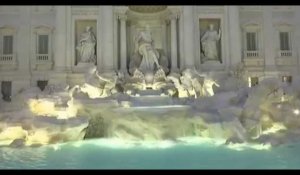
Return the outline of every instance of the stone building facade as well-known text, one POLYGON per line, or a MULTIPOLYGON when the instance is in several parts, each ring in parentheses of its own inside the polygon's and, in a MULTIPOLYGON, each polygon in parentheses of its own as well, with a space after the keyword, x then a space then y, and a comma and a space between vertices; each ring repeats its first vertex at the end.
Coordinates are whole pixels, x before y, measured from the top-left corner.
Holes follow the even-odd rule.
POLYGON ((129 66, 134 50, 134 40, 137 33, 147 28, 151 31, 155 46, 168 60, 170 71, 178 71, 188 68, 195 68, 200 72, 212 72, 223 73, 232 69, 239 63, 243 63, 247 71, 245 77, 252 81, 259 81, 266 77, 290 78, 299 74, 300 44, 300 6, 294 6, 0 6, 0 72, 1 90, 14 95, 22 89, 34 86, 42 86, 53 83, 55 84, 64 83, 71 85, 83 83, 85 69, 91 64, 95 64, 100 72, 122 71, 128 73, 129 66), (81 40, 80 38, 88 25, 96 41, 91 46, 94 51, 95 58, 94 62, 82 62, 80 55, 77 48, 81 40), (207 36, 218 35, 219 39, 209 44, 202 38, 208 30, 212 26, 211 33, 207 36), (209 56, 210 51, 215 56, 209 56))

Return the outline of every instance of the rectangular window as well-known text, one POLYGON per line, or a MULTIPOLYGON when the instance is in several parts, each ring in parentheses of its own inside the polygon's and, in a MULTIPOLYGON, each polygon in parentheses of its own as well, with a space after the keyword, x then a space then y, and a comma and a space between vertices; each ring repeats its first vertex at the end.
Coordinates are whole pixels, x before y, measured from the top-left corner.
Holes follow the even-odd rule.
POLYGON ((257 77, 248 77, 248 85, 249 87, 253 87, 257 85, 258 85, 259 81, 259 78, 257 77))
POLYGON ((3 36, 3 53, 4 55, 8 55, 13 54, 13 36, 9 35, 5 36, 3 36))
POLYGON ((48 54, 48 46, 49 36, 47 35, 38 35, 38 54, 48 54))
POLYGON ((292 76, 282 76, 282 82, 292 83, 292 76))
POLYGON ((1 84, 1 89, 2 99, 5 101, 9 102, 11 101, 12 87, 12 82, 10 81, 2 81, 1 84))
POLYGON ((288 51, 292 49, 290 47, 289 32, 280 32, 280 50, 284 51, 288 51))
POLYGON ((247 51, 257 51, 257 34, 254 32, 247 32, 246 35, 246 43, 247 51))
POLYGON ((41 89, 39 90, 44 91, 45 87, 48 85, 48 81, 37 81, 37 86, 41 89))

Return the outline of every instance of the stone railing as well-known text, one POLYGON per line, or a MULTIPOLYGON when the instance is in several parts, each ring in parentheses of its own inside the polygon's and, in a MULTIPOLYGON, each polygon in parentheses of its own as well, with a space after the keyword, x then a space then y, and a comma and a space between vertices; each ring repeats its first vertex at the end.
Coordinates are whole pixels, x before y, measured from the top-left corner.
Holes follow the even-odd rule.
POLYGON ((290 50, 286 51, 279 51, 279 54, 278 52, 279 57, 292 57, 293 56, 292 51, 288 51, 290 50))
POLYGON ((6 64, 14 64, 15 62, 16 57, 15 54, 1 54, 0 57, 0 63, 1 65, 6 64))
POLYGON ((284 50, 286 51, 280 50, 277 53, 277 57, 275 59, 275 64, 278 66, 292 66, 297 64, 297 61, 295 57, 293 57, 293 52, 289 50, 284 50))
POLYGON ((246 67, 255 69, 260 69, 264 67, 265 63, 265 61, 263 57, 261 56, 260 51, 256 50, 257 51, 244 51, 244 56, 243 61, 246 67))
POLYGON ((244 56, 247 58, 255 57, 259 57, 260 56, 259 51, 244 51, 244 56))
POLYGON ((52 67, 53 61, 51 57, 51 54, 36 54, 35 57, 36 60, 35 65, 35 69, 38 70, 50 70, 52 67))
POLYGON ((50 60, 50 54, 36 54, 36 58, 37 62, 41 63, 44 62, 49 62, 50 60))

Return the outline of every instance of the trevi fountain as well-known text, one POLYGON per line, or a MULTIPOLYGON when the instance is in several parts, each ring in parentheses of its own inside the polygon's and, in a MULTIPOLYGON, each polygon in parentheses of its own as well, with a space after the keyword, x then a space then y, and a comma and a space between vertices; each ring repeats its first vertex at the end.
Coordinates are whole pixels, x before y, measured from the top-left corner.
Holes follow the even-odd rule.
MULTIPOLYGON (((238 152, 247 150, 268 151, 284 145, 292 145, 300 142, 300 81, 297 71, 300 65, 287 60, 297 59, 297 45, 289 52, 284 47, 284 42, 279 43, 278 58, 269 49, 276 44, 272 41, 272 34, 261 27, 261 23, 270 30, 274 30, 269 19, 274 14, 287 14, 300 15, 299 7, 291 8, 283 6, 281 11, 270 6, 177 6, 110 6, 103 8, 99 6, 48 6, 8 7, 2 6, 0 10, 0 26, 3 47, 0 57, 2 99, 0 103, 0 141, 1 149, 39 149, 44 146, 59 149, 59 145, 70 144, 80 145, 96 140, 109 147, 122 147, 131 148, 147 145, 152 148, 167 148, 177 144, 191 144, 202 145, 208 143, 238 152), (25 47, 18 47, 14 44, 10 45, 8 36, 26 38, 30 44, 19 42, 25 47), (13 15, 22 14, 21 19, 29 22, 21 23, 16 32, 13 21, 13 15), (261 48, 251 41, 259 36, 256 42, 266 39, 267 45, 261 48), (38 20, 48 14, 52 17, 42 25, 38 24, 38 20), (264 14, 260 17, 255 11, 259 11, 264 14), (33 31, 30 36, 25 33, 33 31), (277 62, 272 61, 274 55, 277 62), (266 49, 262 53, 259 49, 266 49), (285 65, 287 69, 281 70, 285 65), (264 59, 263 64, 259 62, 264 59)), ((300 25, 298 21, 292 24, 282 22, 274 20, 280 29, 279 40, 292 29, 299 39, 300 25)), ((12 38, 11 43, 18 41, 12 38)))

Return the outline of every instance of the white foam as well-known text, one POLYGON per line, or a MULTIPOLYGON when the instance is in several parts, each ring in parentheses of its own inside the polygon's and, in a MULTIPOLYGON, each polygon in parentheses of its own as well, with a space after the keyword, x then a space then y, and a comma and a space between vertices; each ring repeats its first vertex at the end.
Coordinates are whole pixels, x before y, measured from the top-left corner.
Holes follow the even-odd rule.
MULTIPOLYGON (((164 149, 171 148, 177 145, 187 145, 211 147, 224 146, 229 149, 235 150, 237 151, 241 151, 249 149, 262 150, 270 150, 271 146, 270 144, 262 144, 246 143, 236 144, 238 143, 225 145, 226 139, 217 139, 198 137, 182 137, 177 139, 177 141, 168 140, 156 141, 155 140, 151 141, 140 141, 128 140, 117 138, 108 138, 94 139, 82 141, 67 143, 63 145, 70 145, 78 148, 84 145, 95 145, 101 147, 116 149, 133 149, 137 148, 146 149, 164 149)), ((57 145, 51 147, 55 150, 60 150, 62 145, 55 144, 57 145)))

